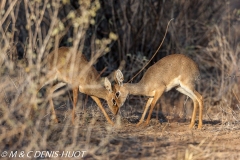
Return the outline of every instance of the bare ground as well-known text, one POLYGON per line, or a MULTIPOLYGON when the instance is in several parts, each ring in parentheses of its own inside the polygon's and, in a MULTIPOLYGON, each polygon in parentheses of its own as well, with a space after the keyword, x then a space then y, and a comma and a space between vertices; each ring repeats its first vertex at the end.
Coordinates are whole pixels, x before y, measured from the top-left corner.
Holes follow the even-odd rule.
POLYGON ((174 118, 170 120, 164 119, 161 114, 159 120, 154 117, 152 117, 149 125, 145 127, 144 126, 136 127, 136 123, 141 116, 141 112, 134 113, 134 114, 127 117, 123 117, 119 116, 115 119, 116 125, 112 127, 108 124, 104 117, 96 106, 93 106, 83 112, 78 112, 78 120, 79 120, 75 126, 70 125, 66 125, 66 117, 71 117, 70 110, 58 113, 59 119, 63 120, 58 124, 54 124, 51 128, 53 132, 49 138, 49 149, 56 149, 55 141, 57 141, 61 138, 59 133, 60 133, 67 127, 70 142, 74 131, 78 131, 77 142, 81 149, 85 149, 88 153, 83 157, 86 159, 163 159, 240 159, 240 125, 238 121, 228 121, 226 115, 220 112, 217 114, 205 114, 204 119, 204 125, 202 130, 196 129, 197 121, 194 129, 189 129, 190 119, 189 120, 178 118, 174 118))

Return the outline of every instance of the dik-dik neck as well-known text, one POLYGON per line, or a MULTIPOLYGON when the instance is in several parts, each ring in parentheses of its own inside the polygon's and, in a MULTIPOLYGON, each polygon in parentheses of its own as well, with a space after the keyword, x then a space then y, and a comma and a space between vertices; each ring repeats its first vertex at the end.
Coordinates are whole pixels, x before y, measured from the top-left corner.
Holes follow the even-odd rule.
POLYGON ((129 94, 135 95, 139 95, 148 96, 148 93, 144 85, 140 83, 125 83, 124 86, 129 92, 129 94))
POLYGON ((107 88, 106 90, 102 85, 98 84, 100 85, 93 85, 90 84, 86 85, 82 87, 80 87, 80 92, 84 93, 90 96, 95 96, 102 99, 106 99, 106 95, 108 94, 107 88))
POLYGON ((80 87, 80 91, 91 96, 95 96, 102 99, 106 99, 107 93, 108 95, 108 90, 104 87, 102 82, 101 79, 101 78, 93 82, 90 82, 86 83, 80 87))

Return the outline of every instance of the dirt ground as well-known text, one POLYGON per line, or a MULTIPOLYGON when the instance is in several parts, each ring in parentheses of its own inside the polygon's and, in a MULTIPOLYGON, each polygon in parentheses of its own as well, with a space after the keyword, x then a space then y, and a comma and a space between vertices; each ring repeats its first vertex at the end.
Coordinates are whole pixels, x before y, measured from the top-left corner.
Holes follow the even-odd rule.
MULTIPOLYGON (((198 119, 196 119, 195 127, 191 129, 188 128, 190 123, 192 103, 190 100, 186 104, 186 109, 180 108, 187 97, 176 98, 176 102, 172 103, 167 102, 161 101, 161 105, 168 105, 168 107, 159 108, 157 103, 149 125, 145 126, 142 125, 138 127, 136 125, 141 117, 145 100, 144 98, 135 99, 126 103, 121 109, 118 116, 112 115, 106 103, 102 101, 108 114, 116 124, 111 126, 95 103, 89 98, 79 96, 79 102, 77 106, 76 119, 76 125, 71 124, 71 104, 70 99, 66 100, 66 96, 60 96, 55 99, 54 103, 59 123, 55 124, 48 124, 50 117, 48 110, 40 107, 40 111, 46 111, 46 116, 42 117, 38 117, 33 127, 30 127, 30 131, 26 131, 19 146, 26 147, 25 151, 29 151, 29 148, 34 150, 55 151, 61 149, 65 151, 80 150, 86 150, 83 159, 109 159, 114 160, 137 159, 152 160, 165 159, 169 160, 173 159, 188 160, 197 159, 201 160, 206 159, 214 159, 212 160, 224 159, 235 160, 240 158, 240 112, 239 108, 233 109, 223 105, 221 103, 214 106, 205 105, 203 120, 203 127, 200 131, 197 128, 198 119), (188 113, 182 115, 181 111, 188 113), (40 148, 37 144, 34 148, 35 143, 40 144, 40 148)), ((6 144, 5 151, 7 148, 12 149, 10 144, 15 144, 16 139, 12 139, 12 143, 6 139, 6 144)), ((172 99, 167 96, 167 100, 172 99)))
MULTIPOLYGON (((240 159, 240 126, 238 121, 223 121, 227 117, 219 111, 219 114, 211 114, 209 113, 204 115, 204 125, 202 130, 197 130, 197 121, 194 129, 189 129, 190 119, 189 120, 178 118, 168 119, 164 118, 162 114, 156 120, 156 111, 153 115, 149 125, 145 127, 144 126, 136 127, 136 124, 141 116, 141 110, 125 117, 123 116, 118 116, 114 119, 116 124, 113 127, 109 125, 100 111, 94 104, 92 107, 84 111, 78 111, 78 124, 75 126, 69 125, 69 137, 72 133, 70 132, 73 128, 77 129, 79 133, 77 143, 81 144, 86 150, 87 152, 83 159, 145 159, 149 160, 158 159, 240 159)), ((59 131, 60 133, 65 126, 63 121, 54 125, 55 130, 59 131)), ((64 121, 62 113, 66 116, 71 114, 70 110, 61 112, 58 111, 58 116, 64 121)), ((56 134, 52 136, 56 138, 56 134)))

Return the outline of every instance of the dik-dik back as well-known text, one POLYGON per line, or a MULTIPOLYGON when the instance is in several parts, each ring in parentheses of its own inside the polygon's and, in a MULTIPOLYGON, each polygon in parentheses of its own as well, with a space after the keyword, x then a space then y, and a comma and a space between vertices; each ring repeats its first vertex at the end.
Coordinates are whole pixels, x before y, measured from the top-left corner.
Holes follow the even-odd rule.
POLYGON ((90 66, 89 63, 86 58, 82 53, 78 52, 74 55, 70 50, 71 48, 65 47, 63 47, 59 48, 55 55, 53 50, 52 52, 54 53, 50 53, 48 57, 48 68, 51 70, 57 70, 58 74, 58 78, 69 83, 73 83, 78 80, 77 84, 81 83, 83 85, 89 82, 93 83, 96 82, 96 78, 99 78, 99 75, 97 71, 94 67, 90 66))
POLYGON ((165 85, 170 87, 165 91, 167 91, 172 88, 171 84, 173 85, 174 81, 178 79, 185 81, 188 81, 188 83, 194 83, 198 79, 200 74, 199 71, 198 67, 195 62, 188 57, 182 54, 175 54, 164 57, 160 60, 150 67, 148 69, 139 83, 143 83, 147 85, 151 86, 151 88, 155 88, 159 86, 160 85, 165 85))

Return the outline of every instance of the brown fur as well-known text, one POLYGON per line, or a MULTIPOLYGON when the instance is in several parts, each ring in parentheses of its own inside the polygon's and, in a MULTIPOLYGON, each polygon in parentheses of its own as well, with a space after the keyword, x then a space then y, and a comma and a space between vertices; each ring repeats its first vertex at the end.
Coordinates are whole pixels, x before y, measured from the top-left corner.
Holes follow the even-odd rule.
MULTIPOLYGON (((174 54, 165 57, 160 60, 150 67, 148 69, 145 73, 141 80, 137 83, 133 84, 129 83, 122 83, 117 76, 115 79, 117 80, 115 85, 113 89, 116 97, 115 96, 116 102, 118 107, 121 107, 127 98, 128 94, 139 95, 150 96, 147 103, 143 114, 138 124, 139 126, 143 121, 146 113, 150 105, 151 106, 146 123, 147 124, 149 123, 153 109, 157 101, 161 96, 163 92, 167 92, 173 88, 175 88, 180 92, 188 96, 192 99, 194 103, 194 108, 190 128, 194 126, 197 108, 199 107, 199 121, 198 128, 202 128, 202 114, 203 106, 202 97, 195 89, 195 83, 199 76, 199 71, 197 66, 195 62, 186 56, 182 54, 174 54)), ((119 75, 123 76, 119 69, 115 75, 119 75)))
MULTIPOLYGON (((105 80, 105 84, 102 83, 101 78, 96 69, 89 63, 84 55, 79 52, 75 54, 71 53, 71 48, 66 47, 62 47, 53 51, 48 55, 47 64, 48 71, 46 75, 46 80, 41 86, 41 87, 55 80, 62 81, 51 88, 50 91, 51 94, 57 89, 67 84, 71 85, 73 92, 73 106, 72 119, 72 123, 74 123, 75 115, 75 109, 77 102, 78 94, 78 90, 83 93, 89 95, 95 101, 102 111, 109 123, 113 125, 114 124, 110 118, 109 118, 100 101, 99 98, 105 99, 107 101, 108 105, 112 112, 112 113, 116 114, 118 110, 117 106, 113 102, 114 95, 111 89, 111 85, 107 77, 105 80)), ((52 97, 50 100, 50 105, 52 110, 53 118, 57 123, 57 120, 52 100, 52 97)))

